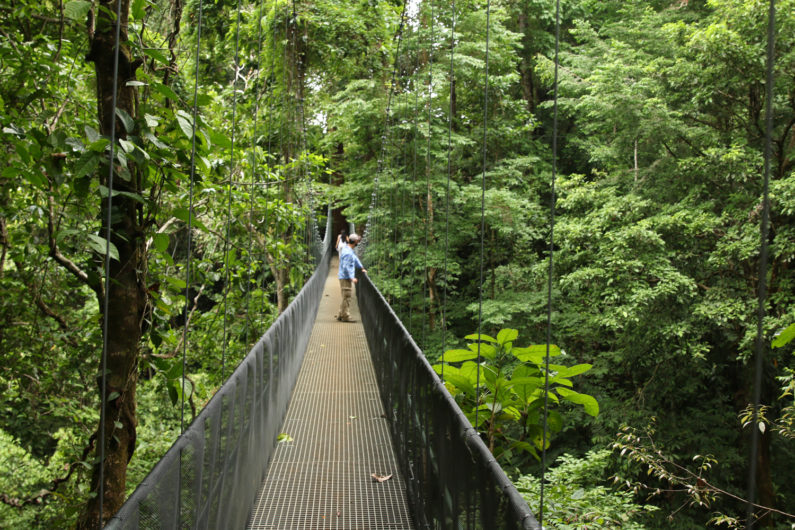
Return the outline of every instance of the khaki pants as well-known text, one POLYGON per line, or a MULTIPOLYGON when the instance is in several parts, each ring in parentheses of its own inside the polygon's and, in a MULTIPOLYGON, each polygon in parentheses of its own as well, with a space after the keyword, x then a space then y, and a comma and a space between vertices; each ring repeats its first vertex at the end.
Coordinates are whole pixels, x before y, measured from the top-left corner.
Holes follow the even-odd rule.
POLYGON ((337 318, 341 320, 348 320, 351 318, 349 310, 353 291, 353 283, 351 279, 339 279, 342 297, 340 309, 338 313, 337 318))

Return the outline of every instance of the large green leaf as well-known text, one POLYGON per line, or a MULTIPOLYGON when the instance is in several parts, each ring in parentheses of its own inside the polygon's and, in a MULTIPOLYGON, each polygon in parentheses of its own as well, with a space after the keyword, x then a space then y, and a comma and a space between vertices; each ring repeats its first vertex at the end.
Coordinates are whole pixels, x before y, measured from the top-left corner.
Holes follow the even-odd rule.
POLYGON ((451 384, 457 388, 469 394, 475 394, 475 385, 470 381, 468 377, 460 374, 449 374, 446 370, 445 375, 445 381, 451 384))
POLYGON ((134 131, 135 124, 133 119, 124 109, 118 108, 116 110, 116 114, 121 121, 125 129, 128 134, 134 131))
MULTIPOLYGON (((536 364, 541 364, 546 356, 547 352, 547 345, 542 344, 540 345, 533 345, 526 347, 515 347, 510 351, 516 358, 524 362, 530 361, 536 364)), ((554 344, 549 347, 550 357, 560 356, 561 352, 560 348, 554 344)))
POLYGON ((193 139, 193 121, 192 117, 183 111, 178 111, 176 115, 177 120, 180 127, 183 133, 189 139, 193 139))
POLYGON ((90 247, 95 251, 101 255, 105 255, 106 251, 108 251, 112 259, 119 260, 119 256, 118 251, 114 244, 106 239, 95 234, 88 234, 88 242, 90 247))
POLYGON ((156 233, 153 237, 153 243, 158 252, 164 253, 168 251, 167 250, 169 245, 170 239, 169 235, 164 233, 156 233))
POLYGON ((454 362, 458 362, 475 359, 477 357, 477 353, 470 350, 458 349, 452 349, 454 350, 449 350, 444 353, 441 359, 442 361, 450 363, 454 362))
MULTIPOLYGON (((155 48, 144 48, 144 53, 166 67, 169 63, 169 58, 163 50, 155 48)), ((180 100, 174 91, 161 83, 153 83, 152 87, 161 94, 175 101, 180 100)))
POLYGON ((582 374, 588 371, 592 368, 592 364, 580 364, 569 367, 555 365, 554 369, 551 364, 549 368, 557 371, 556 377, 562 377, 567 378, 582 374))
POLYGON ((474 352, 477 357, 478 354, 482 357, 492 360, 496 357, 497 349, 493 345, 480 342, 468 345, 470 350, 474 352))
POLYGON ((498 332, 496 340, 501 345, 502 345, 508 342, 513 342, 518 336, 518 330, 514 329, 502 329, 498 332))
POLYGON ((599 412, 599 408, 597 400, 591 396, 586 394, 582 394, 564 387, 559 387, 554 390, 564 399, 576 404, 584 405, 585 412, 592 416, 596 417, 599 412))
POLYGON ((97 152, 88 150, 78 160, 74 169, 74 178, 78 179, 84 176, 93 175, 99 165, 100 158, 97 152))
POLYGON ((772 345, 773 348, 777 348, 782 347, 792 341, 795 337, 795 323, 793 323, 776 335, 776 338, 773 340, 772 345))
POLYGON ((227 134, 220 133, 212 129, 208 129, 209 137, 213 144, 226 149, 231 148, 232 144, 230 139, 227 134))
POLYGON ((144 18, 145 12, 145 8, 148 0, 133 0, 130 7, 130 12, 132 16, 135 20, 140 20, 144 18))
POLYGON ((523 403, 529 402, 536 390, 543 385, 543 379, 536 377, 515 377, 511 379, 512 386, 512 390, 523 403))
POLYGON ((489 335, 481 334, 480 335, 476 333, 477 334, 471 334, 466 336, 465 339, 468 340, 479 340, 488 342, 497 343, 497 340, 489 335))
POLYGON ((73 0, 68 2, 64 6, 64 14, 66 17, 79 22, 84 22, 91 7, 91 2, 84 0, 73 0))

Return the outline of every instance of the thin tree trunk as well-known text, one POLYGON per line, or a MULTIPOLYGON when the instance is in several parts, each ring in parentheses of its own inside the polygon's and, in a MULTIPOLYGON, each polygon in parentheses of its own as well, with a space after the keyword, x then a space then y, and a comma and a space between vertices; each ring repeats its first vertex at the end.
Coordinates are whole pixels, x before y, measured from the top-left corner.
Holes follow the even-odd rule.
POLYGON ((437 268, 429 268, 427 276, 428 278, 429 304, 429 330, 433 332, 436 322, 434 308, 439 305, 438 289, 435 281, 438 270, 437 268))
POLYGON ((0 279, 2 279, 4 275, 4 266, 6 259, 8 247, 10 246, 8 238, 7 226, 5 218, 0 217, 0 246, 2 249, 0 252, 0 279))
POLYGON ((532 113, 535 112, 537 97, 537 91, 534 78, 534 73, 532 68, 529 50, 530 45, 528 31, 528 24, 527 5, 525 1, 525 9, 519 14, 518 21, 518 27, 519 33, 523 36, 522 38, 525 49, 525 53, 521 53, 521 61, 519 65, 520 83, 522 90, 522 97, 526 102, 528 110, 532 113))
MULTIPOLYGON (((757 469, 756 480, 758 488, 757 503, 763 506, 772 507, 776 507, 776 498, 771 471, 771 457, 770 453, 771 437, 772 431, 766 428, 765 432, 760 434, 759 444, 757 456, 757 469)), ((770 516, 770 513, 762 513, 760 517, 758 524, 767 527, 773 527, 775 523, 774 518, 770 516)))
MULTIPOLYGON (((428 308, 429 330, 433 332, 435 324, 435 305, 438 305, 438 297, 435 282, 436 272, 436 268, 430 268, 426 270, 426 274, 428 285, 429 306, 428 308)), ((426 247, 432 247, 435 236, 433 231, 434 211, 433 199, 429 182, 428 181, 426 193, 426 206, 427 212, 428 234, 426 243, 426 247)))
MULTIPOLYGON (((178 37, 180 32, 180 26, 183 8, 183 0, 170 0, 170 10, 169 14, 171 21, 172 29, 167 38, 170 55, 169 65, 163 77, 163 85, 169 85, 171 75, 175 75, 178 73, 177 54, 176 46, 178 37)), ((166 98, 166 106, 170 107, 170 99, 166 98)))
MULTIPOLYGON (((105 419, 103 432, 97 429, 103 443, 97 443, 97 464, 92 468, 91 489, 93 493, 78 521, 77 529, 99 529, 124 503, 127 465, 135 449, 137 419, 135 398, 142 317, 146 301, 146 292, 141 280, 146 268, 144 236, 139 223, 141 203, 121 195, 113 197, 111 240, 118 251, 119 259, 110 260, 109 303, 106 309, 103 300, 99 300, 101 311, 107 310, 107 354, 105 395, 100 375, 97 380, 105 419), (100 513, 99 482, 102 477, 102 508, 100 513), (99 461, 100 446, 104 446, 104 459, 99 461)), ((113 117, 113 93, 117 93, 117 108, 135 117, 135 90, 125 84, 135 76, 135 64, 131 61, 129 48, 122 44, 119 50, 118 86, 114 86, 115 24, 116 0, 101 0, 97 11, 95 32, 90 30, 91 48, 87 59, 94 63, 96 72, 98 115, 102 134, 110 137, 113 117)), ((113 184, 114 190, 140 195, 140 177, 131 166, 131 174, 126 176, 115 174, 113 184)), ((121 43, 126 43, 129 0, 121 0, 121 43)), ((101 236, 106 237, 107 202, 103 200, 101 236)), ((121 121, 116 119, 116 138, 126 138, 126 131, 121 121)), ((100 169, 100 184, 108 186, 108 170, 100 169)))

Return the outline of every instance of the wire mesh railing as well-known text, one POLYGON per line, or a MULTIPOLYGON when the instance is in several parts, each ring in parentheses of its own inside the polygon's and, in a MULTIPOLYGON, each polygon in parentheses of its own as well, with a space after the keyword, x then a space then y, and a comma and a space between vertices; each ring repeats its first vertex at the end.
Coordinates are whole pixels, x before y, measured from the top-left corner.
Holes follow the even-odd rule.
POLYGON ((528 506, 441 382, 420 350, 382 295, 365 274, 359 274, 357 294, 362 321, 373 361, 384 407, 391 427, 394 446, 407 487, 407 494, 418 528, 451 529, 541 529, 528 506))
POLYGON ((268 463, 274 451, 277 437, 298 375, 327 277, 331 254, 331 215, 328 215, 321 255, 316 270, 293 301, 266 332, 196 418, 142 482, 105 528, 111 529, 188 528, 195 529, 244 528, 268 463))

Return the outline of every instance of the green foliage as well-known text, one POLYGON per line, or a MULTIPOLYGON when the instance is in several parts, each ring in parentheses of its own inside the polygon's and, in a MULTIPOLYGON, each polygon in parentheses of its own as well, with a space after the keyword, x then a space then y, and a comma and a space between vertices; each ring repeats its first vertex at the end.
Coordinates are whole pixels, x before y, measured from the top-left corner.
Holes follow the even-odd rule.
MULTIPOLYGON (((795 440, 795 369, 787 367, 778 379, 781 386, 781 392, 777 399, 781 405, 781 411, 778 418, 775 422, 774 429, 778 433, 785 438, 791 439, 795 440)), ((772 342, 772 348, 780 348, 785 346, 795 339, 795 323, 790 325, 780 332, 772 342)), ((760 414, 765 422, 764 415, 760 414)))
POLYGON ((572 378, 591 369, 589 363, 569 366, 547 363, 547 357, 565 357, 564 353, 556 345, 533 345, 525 347, 513 346, 519 332, 514 329, 501 329, 494 338, 484 334, 467 335, 468 349, 448 349, 433 368, 442 377, 446 386, 474 427, 485 433, 488 447, 496 457, 505 463, 512 462, 513 453, 527 452, 540 459, 538 451, 549 446, 552 435, 560 431, 564 423, 559 410, 548 410, 546 420, 548 431, 544 430, 544 408, 546 402, 557 408, 561 400, 582 406, 587 414, 596 417, 599 412, 598 403, 592 396, 572 391, 572 378))
MULTIPOLYGON (((523 353, 497 331, 511 328, 538 344, 545 335, 549 257, 554 5, 540 0, 491 2, 489 35, 489 107, 483 110, 486 14, 483 1, 456 1, 454 36, 450 7, 423 1, 395 39, 401 6, 389 0, 296 2, 242 3, 240 22, 231 2, 204 3, 198 80, 194 79, 198 1, 185 2, 179 35, 164 2, 131 1, 130 56, 143 61, 127 84, 135 89, 136 111, 116 116, 125 135, 114 148, 120 181, 139 185, 114 196, 137 204, 146 257, 139 279, 147 291, 139 365, 139 446, 129 468, 131 489, 176 435, 186 317, 188 402, 199 408, 310 273, 305 223, 326 193, 363 232, 368 222, 367 269, 431 360, 445 356, 444 337, 466 335, 482 298, 483 330, 499 342, 479 341, 485 364, 478 367, 471 346, 446 357, 447 382, 471 417, 474 410, 502 462, 529 467, 538 445, 539 351, 523 353), (199 86, 193 210, 186 205, 194 122, 193 83, 199 86), (192 224, 191 286, 187 286, 187 221, 192 224), (481 234, 481 181, 485 175, 484 229, 481 234), (448 77, 452 44, 454 85, 448 77)), ((738 417, 750 401, 758 276, 766 20, 765 3, 751 0, 570 0, 562 2, 558 147, 552 309, 554 341, 577 356, 571 364, 593 366, 573 394, 562 364, 552 372, 551 404, 578 404, 550 424, 558 431, 554 451, 577 453, 610 444, 621 425, 643 426, 657 417, 657 445, 679 465, 695 454, 714 454, 711 484, 732 491, 744 489, 748 450, 738 417), (588 417, 597 398, 603 413, 588 417)), ((29 499, 60 474, 54 464, 79 461, 95 424, 95 377, 102 336, 96 286, 101 284, 106 235, 100 232, 109 140, 98 132, 94 77, 84 28, 91 2, 22 2, 2 7, 0 50, 0 349, 8 358, 0 369, 2 452, 29 463, 31 480, 0 486, 0 492, 29 499)), ((795 280, 795 182, 792 133, 795 6, 792 0, 778 0, 771 205, 769 294, 763 331, 774 344, 766 359, 762 399, 769 433, 792 433, 793 357, 791 353, 795 280)), ((68 526, 87 494, 83 465, 40 505, 1 509, 0 526, 68 526)), ((790 474, 795 464, 790 438, 778 435, 772 443, 768 489, 780 506, 795 496, 790 474)), ((710 516, 695 508, 676 511, 682 496, 654 501, 669 509, 649 514, 650 527, 703 527, 710 516)), ((622 460, 629 481, 650 483, 645 470, 622 460)), ((714 509, 737 514, 718 498, 714 509)), ((581 474, 600 473, 582 462, 581 474)))
MULTIPOLYGON (((187 421, 191 419, 301 286, 312 269, 307 221, 323 197, 311 183, 327 178, 327 162, 309 142, 302 146, 294 86, 285 89, 285 80, 268 81, 275 70, 260 68, 256 9, 243 5, 240 39, 240 70, 236 79, 231 70, 236 28, 234 6, 223 4, 205 5, 199 79, 194 80, 197 3, 187 2, 181 20, 174 20, 166 3, 131 1, 128 48, 137 68, 125 83, 135 91, 133 110, 116 112, 120 136, 114 149, 117 181, 128 187, 114 190, 112 220, 127 214, 117 206, 124 199, 134 206, 135 237, 144 243, 137 280, 147 296, 146 310, 130 317, 143 331, 137 356, 138 446, 129 466, 126 490, 131 491, 178 436, 184 375, 187 421), (198 81, 198 116, 193 120, 193 81, 198 81), (189 175, 193 175, 194 205, 188 208, 189 175), (190 286, 187 282, 187 241, 191 238, 190 286), (187 343, 184 374, 182 358, 184 339, 187 343), (238 102, 233 121, 232 98, 238 102), (265 119, 268 106, 276 111, 265 119), (168 36, 176 38, 170 50, 168 36), (192 154, 195 127, 196 153, 192 154)), ((109 191, 106 185, 110 139, 102 136, 97 120, 95 70, 87 57, 86 17, 93 3, 78 1, 59 3, 22 1, 2 8, 0 51, 0 163, 0 328, 0 347, 7 359, 0 371, 0 430, 3 434, 1 453, 24 466, 2 466, 18 477, 3 476, 0 493, 12 499, 40 499, 17 508, 0 503, 0 527, 70 527, 89 496, 87 482, 92 458, 82 453, 95 445, 89 440, 98 423, 96 374, 102 347, 100 298, 107 241, 101 227, 109 191)), ((111 260, 119 260, 118 244, 109 244, 111 260)))
MULTIPOLYGON (((544 526, 561 530, 584 530, 589 528, 641 530, 652 527, 644 525, 643 521, 645 514, 660 509, 652 505, 637 503, 630 492, 617 489, 609 485, 610 456, 612 452, 604 450, 590 451, 582 458, 576 458, 567 454, 558 457, 554 465, 548 469, 545 475, 544 500, 544 526)), ((540 510, 539 501, 540 497, 541 481, 533 475, 522 475, 515 480, 515 485, 536 515, 540 510)))
POLYGON ((795 338, 795 322, 779 332, 774 340, 773 339, 772 346, 774 348, 780 348, 784 346, 790 342, 795 338))

